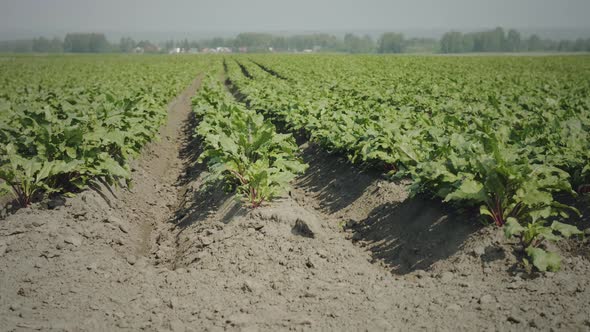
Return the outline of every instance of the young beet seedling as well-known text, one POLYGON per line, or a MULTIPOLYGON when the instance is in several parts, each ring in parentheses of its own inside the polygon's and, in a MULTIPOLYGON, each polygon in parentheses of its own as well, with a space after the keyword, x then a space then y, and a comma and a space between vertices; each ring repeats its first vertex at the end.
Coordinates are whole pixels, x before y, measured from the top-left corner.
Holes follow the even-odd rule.
POLYGON ((560 269, 561 257, 556 253, 545 250, 541 247, 545 240, 555 242, 564 238, 568 238, 574 235, 580 235, 584 234, 576 227, 555 221, 550 226, 546 226, 547 221, 543 220, 529 223, 526 227, 521 226, 519 222, 514 218, 509 217, 504 227, 504 232, 507 238, 518 237, 525 248, 525 252, 528 258, 524 258, 523 262, 527 270, 531 271, 530 263, 541 272, 550 271, 556 271, 560 269))

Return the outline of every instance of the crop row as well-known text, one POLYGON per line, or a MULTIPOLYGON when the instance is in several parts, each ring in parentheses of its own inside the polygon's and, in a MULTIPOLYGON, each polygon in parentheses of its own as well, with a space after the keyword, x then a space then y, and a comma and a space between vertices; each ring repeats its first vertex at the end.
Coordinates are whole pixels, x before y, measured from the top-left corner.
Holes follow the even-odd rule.
POLYGON ((467 58, 460 63, 454 58, 412 57, 339 57, 335 56, 297 57, 256 56, 249 60, 239 56, 228 62, 229 77, 251 107, 287 123, 294 130, 303 130, 314 140, 329 150, 345 153, 351 160, 375 164, 385 168, 394 176, 412 177, 412 193, 427 193, 458 205, 478 207, 483 217, 504 228, 507 235, 521 237, 531 263, 541 270, 559 268, 559 257, 543 249, 543 241, 581 233, 574 227, 558 221, 578 212, 575 208, 562 203, 562 197, 577 195, 573 188, 581 188, 590 181, 590 93, 590 70, 585 57, 546 58, 467 58))
POLYGON ((209 173, 207 182, 223 181, 233 189, 253 208, 282 194, 289 188, 289 183, 296 175, 304 172, 307 167, 298 157, 299 150, 292 135, 277 133, 274 124, 262 115, 237 102, 219 79, 220 63, 217 70, 213 69, 203 81, 197 95, 193 100, 193 109, 199 122, 195 130, 196 134, 201 140, 204 150, 198 160, 207 162, 209 173))
POLYGON ((28 205, 35 196, 55 192, 68 193, 98 181, 114 184, 121 180, 129 180, 130 174, 129 159, 137 155, 145 144, 154 139, 160 126, 166 119, 166 104, 207 65, 207 61, 183 58, 100 56, 69 56, 65 57, 22 57, 8 58, 0 63, 0 80, 3 86, 0 95, 0 184, 5 190, 13 192, 22 206, 28 205))

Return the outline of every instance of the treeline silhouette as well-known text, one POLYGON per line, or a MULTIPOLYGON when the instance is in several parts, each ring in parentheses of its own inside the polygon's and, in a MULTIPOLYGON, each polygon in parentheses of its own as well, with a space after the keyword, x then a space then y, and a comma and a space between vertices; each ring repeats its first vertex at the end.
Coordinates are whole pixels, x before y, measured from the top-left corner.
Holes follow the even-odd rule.
POLYGON ((137 41, 129 37, 122 38, 116 43, 109 42, 103 33, 68 33, 64 39, 42 37, 26 40, 0 41, 0 52, 19 53, 127 53, 135 52, 146 53, 190 52, 192 53, 215 50, 221 48, 235 52, 332 52, 355 53, 458 53, 481 52, 590 52, 590 39, 563 40, 543 39, 535 34, 525 37, 518 31, 513 29, 507 31, 499 27, 491 30, 467 33, 452 31, 445 33, 440 40, 429 38, 407 38, 401 33, 390 32, 384 33, 375 40, 368 35, 345 34, 341 39, 332 34, 320 33, 302 35, 282 36, 265 33, 242 33, 230 38, 215 38, 199 40, 169 40, 157 42, 146 40, 137 41))
POLYGON ((552 52, 590 52, 590 38, 584 39, 580 38, 575 40, 560 40, 542 39, 538 35, 534 34, 526 38, 522 37, 520 32, 512 28, 506 32, 503 28, 499 27, 495 29, 486 31, 469 33, 463 33, 455 31, 448 32, 443 35, 440 41, 440 53, 447 53, 489 52, 537 52, 541 51, 552 52))

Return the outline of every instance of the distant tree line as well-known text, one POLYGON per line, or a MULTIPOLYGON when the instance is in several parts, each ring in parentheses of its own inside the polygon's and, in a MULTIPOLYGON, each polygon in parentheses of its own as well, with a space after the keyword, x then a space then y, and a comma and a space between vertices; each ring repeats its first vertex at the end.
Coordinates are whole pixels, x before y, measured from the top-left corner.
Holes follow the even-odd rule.
MULTIPOLYGON (((280 36, 264 33, 242 33, 233 38, 225 39, 222 46, 233 48, 239 50, 245 50, 255 52, 266 52, 271 51, 288 52, 309 50, 316 51, 338 52, 361 53, 369 53, 374 51, 374 41, 368 36, 357 36, 353 34, 346 34, 341 40, 333 35, 323 33, 319 33, 306 35, 280 36)), ((202 42, 204 47, 213 47, 221 40, 218 38, 202 42)))
POLYGON ((41 53, 59 53, 63 52, 76 53, 99 53, 114 52, 113 46, 109 43, 104 34, 98 33, 71 33, 66 35, 63 40, 58 38, 48 39, 44 37, 37 38, 30 40, 0 41, 0 52, 26 53, 30 52, 41 53))
POLYGON ((96 33, 75 33, 73 34, 67 34, 64 40, 63 47, 64 52, 79 53, 104 53, 112 51, 112 48, 110 44, 107 40, 104 34, 96 33))
POLYGON ((202 48, 227 47, 238 51, 241 49, 250 52, 267 52, 271 50, 279 52, 292 52, 310 50, 318 52, 374 53, 401 53, 407 50, 423 52, 435 52, 438 47, 437 39, 419 38, 405 39, 403 34, 385 33, 377 41, 366 35, 358 35, 350 33, 345 34, 342 39, 330 34, 321 33, 302 35, 280 36, 264 33, 242 33, 233 38, 215 38, 201 41, 197 44, 202 48))
POLYGON ((538 35, 534 34, 524 39, 517 30, 511 29, 506 32, 503 28, 499 27, 492 30, 469 33, 463 33, 455 31, 448 32, 443 35, 440 41, 440 53, 447 53, 489 52, 536 52, 540 51, 555 52, 590 52, 590 39, 562 40, 541 39, 538 35))
POLYGON ((59 53, 63 52, 63 40, 58 38, 48 39, 44 37, 41 37, 30 40, 22 40, 4 41, 0 41, 0 52, 21 53, 29 53, 33 52, 38 53, 59 53))
POLYGON ((62 39, 56 38, 50 39, 42 37, 28 40, 0 41, 0 52, 21 53, 58 53, 62 52, 73 53, 166 53, 172 51, 197 52, 209 49, 227 48, 237 52, 300 52, 304 51, 323 52, 367 53, 456 53, 479 52, 534 52, 538 51, 557 52, 590 52, 590 39, 562 40, 541 39, 537 34, 525 38, 517 30, 511 29, 507 31, 499 27, 492 30, 468 33, 453 31, 445 33, 440 40, 429 38, 406 38, 402 33, 388 32, 383 34, 375 40, 367 35, 346 34, 341 38, 324 33, 284 36, 262 33, 241 33, 232 38, 214 38, 196 41, 182 40, 168 40, 155 43, 148 40, 136 41, 129 37, 121 38, 118 43, 110 43, 103 33, 69 33, 62 39))

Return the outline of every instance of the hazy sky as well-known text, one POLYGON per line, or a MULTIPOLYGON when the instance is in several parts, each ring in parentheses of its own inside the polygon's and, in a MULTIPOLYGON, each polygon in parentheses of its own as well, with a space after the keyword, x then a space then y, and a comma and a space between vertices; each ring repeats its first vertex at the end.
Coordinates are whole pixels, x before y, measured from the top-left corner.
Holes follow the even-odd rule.
POLYGON ((322 30, 326 31, 343 30, 353 31, 368 30, 446 29, 469 29, 488 28, 498 26, 522 28, 590 28, 590 0, 380 0, 167 0, 0 0, 0 29, 2 35, 27 32, 43 35, 60 34, 69 31, 165 32, 170 31, 198 32, 203 31, 297 31, 322 30))

